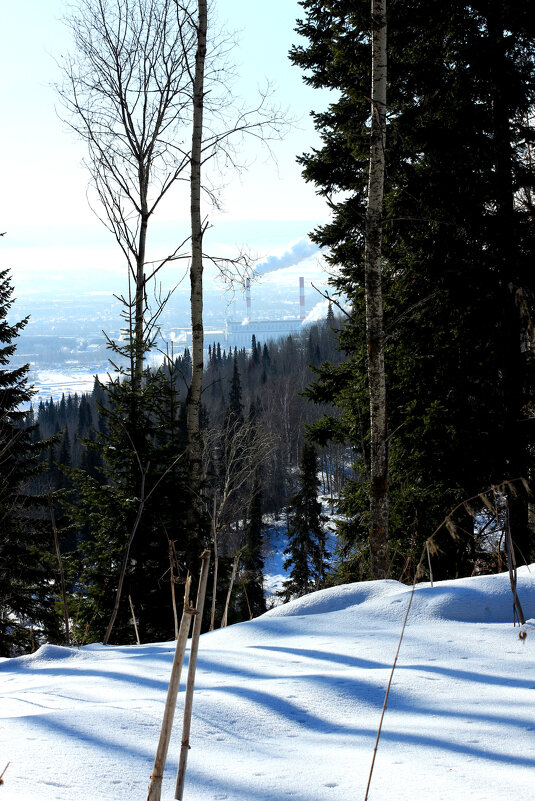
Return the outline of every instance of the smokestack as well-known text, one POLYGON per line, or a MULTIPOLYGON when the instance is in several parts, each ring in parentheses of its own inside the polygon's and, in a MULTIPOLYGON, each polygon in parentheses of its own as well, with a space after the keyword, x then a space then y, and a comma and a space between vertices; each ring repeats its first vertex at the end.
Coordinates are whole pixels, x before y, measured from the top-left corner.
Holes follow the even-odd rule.
POLYGON ((304 283, 304 277, 299 277, 300 297, 300 319, 301 321, 305 319, 305 306, 304 283))
POLYGON ((246 315, 249 320, 251 320, 251 297, 250 284, 250 280, 248 277, 246 280, 246 303, 247 313, 246 315))

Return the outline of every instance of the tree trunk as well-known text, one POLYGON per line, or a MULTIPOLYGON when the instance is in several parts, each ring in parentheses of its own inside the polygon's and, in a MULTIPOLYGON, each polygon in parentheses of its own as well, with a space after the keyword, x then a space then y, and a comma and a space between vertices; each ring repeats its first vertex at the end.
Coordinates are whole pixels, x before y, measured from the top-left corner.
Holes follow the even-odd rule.
POLYGON ((210 625, 209 629, 210 631, 214 630, 215 626, 216 597, 217 593, 218 567, 218 548, 217 537, 216 510, 217 500, 214 496, 213 504, 212 527, 212 538, 214 550, 214 567, 213 580, 212 597, 211 610, 210 625))
POLYGON ((190 551, 200 551, 199 533, 201 513, 201 474, 200 410, 203 374, 203 251, 203 229, 200 204, 201 192, 201 154, 203 127, 204 93, 204 68, 206 52, 207 20, 207 0, 198 0, 197 46, 193 94, 193 120, 191 154, 190 205, 192 253, 190 271, 191 293, 190 297, 192 336, 192 369, 191 382, 187 399, 187 431, 188 437, 189 475, 192 498, 189 515, 189 529, 190 551))
POLYGON ((60 576, 60 583, 64 616, 66 645, 70 647, 70 631, 68 607, 65 581, 64 572, 55 517, 51 495, 49 493, 48 498, 52 528, 53 532, 55 547, 60 576))
POLYGON ((385 579, 389 574, 388 537, 388 459, 383 317, 381 272, 382 248, 382 224, 385 162, 387 54, 387 31, 386 0, 372 0, 372 83, 371 106, 371 135, 368 194, 366 222, 365 272, 366 328, 370 406, 371 456, 370 491, 370 514, 369 533, 371 557, 371 571, 373 579, 385 579))
MULTIPOLYGON (((497 260, 498 285, 496 289, 499 300, 497 307, 500 311, 498 323, 502 327, 499 372, 503 389, 503 422, 501 435, 499 472, 493 478, 495 483, 519 477, 528 478, 528 436, 523 408, 524 404, 526 375, 525 364, 521 350, 521 315, 516 302, 515 291, 523 282, 518 268, 517 224, 515 220, 511 133, 508 107, 510 86, 507 77, 507 65, 504 30, 507 26, 505 12, 500 4, 490 4, 487 19, 489 41, 492 55, 490 65, 494 160, 494 187, 496 210, 491 246, 497 260)), ((508 497, 512 538, 523 561, 530 562, 532 533, 530 532, 527 494, 508 497)))
POLYGON ((144 309, 145 287, 145 275, 144 270, 146 254, 146 241, 148 225, 148 213, 146 200, 142 200, 143 207, 142 211, 138 241, 138 252, 136 262, 134 333, 134 341, 131 345, 134 356, 134 373, 131 377, 134 389, 139 390, 141 386, 145 346, 144 339, 144 309))

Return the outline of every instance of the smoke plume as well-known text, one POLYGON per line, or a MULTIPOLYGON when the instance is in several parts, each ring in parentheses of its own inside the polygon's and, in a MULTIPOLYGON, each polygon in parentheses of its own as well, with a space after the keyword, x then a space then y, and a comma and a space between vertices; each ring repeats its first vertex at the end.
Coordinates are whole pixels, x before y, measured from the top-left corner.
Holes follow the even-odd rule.
POLYGON ((305 259, 319 251, 319 247, 305 238, 300 240, 280 257, 275 256, 271 256, 255 268, 255 272, 260 275, 296 265, 305 259))

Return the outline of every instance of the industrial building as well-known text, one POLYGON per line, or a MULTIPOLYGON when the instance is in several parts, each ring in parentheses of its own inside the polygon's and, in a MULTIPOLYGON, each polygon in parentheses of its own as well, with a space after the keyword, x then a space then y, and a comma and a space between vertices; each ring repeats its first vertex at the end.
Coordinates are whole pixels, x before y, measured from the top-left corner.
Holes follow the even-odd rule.
MULTIPOLYGON (((252 319, 251 290, 250 279, 246 280, 246 305, 247 311, 245 319, 237 321, 227 320, 224 329, 204 329, 204 345, 205 349, 214 343, 219 343, 222 349, 250 347, 253 334, 257 341, 262 343, 299 333, 306 317, 304 286, 304 277, 299 277, 299 294, 300 316, 280 319, 252 319)), ((177 351, 184 347, 191 347, 191 328, 175 328, 167 336, 174 344, 177 351)))
POLYGON ((246 299, 247 315, 244 321, 227 321, 225 327, 225 339, 223 344, 232 347, 250 347, 253 334, 257 341, 263 343, 269 340, 275 340, 282 337, 298 333, 302 330, 302 325, 306 316, 304 288, 304 277, 299 277, 300 318, 296 317, 276 320, 262 319, 256 320, 252 319, 251 289, 250 280, 246 279, 246 299))

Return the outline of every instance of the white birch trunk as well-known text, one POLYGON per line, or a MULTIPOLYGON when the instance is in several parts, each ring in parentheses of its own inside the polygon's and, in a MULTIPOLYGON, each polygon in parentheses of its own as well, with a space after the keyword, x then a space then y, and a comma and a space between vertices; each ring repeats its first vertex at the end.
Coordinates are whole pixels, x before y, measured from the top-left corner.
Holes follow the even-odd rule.
POLYGON ((207 19, 207 0, 198 0, 197 46, 193 94, 193 122, 191 156, 190 203, 192 253, 190 266, 192 345, 192 369, 191 382, 187 400, 187 426, 190 469, 190 482, 193 500, 189 522, 189 538, 195 540, 198 536, 200 512, 201 464, 200 418, 202 384, 204 367, 203 362, 203 230, 200 205, 201 199, 201 156, 203 125, 204 95, 204 68, 206 53, 207 19))
POLYGON ((386 124, 387 46, 387 31, 386 0, 372 0, 372 82, 371 105, 371 134, 366 232, 365 265, 366 329, 370 402, 371 465, 370 486, 370 518, 369 533, 372 577, 376 579, 389 577, 388 538, 388 464, 386 398, 382 289, 381 276, 383 199, 384 187, 386 124))

